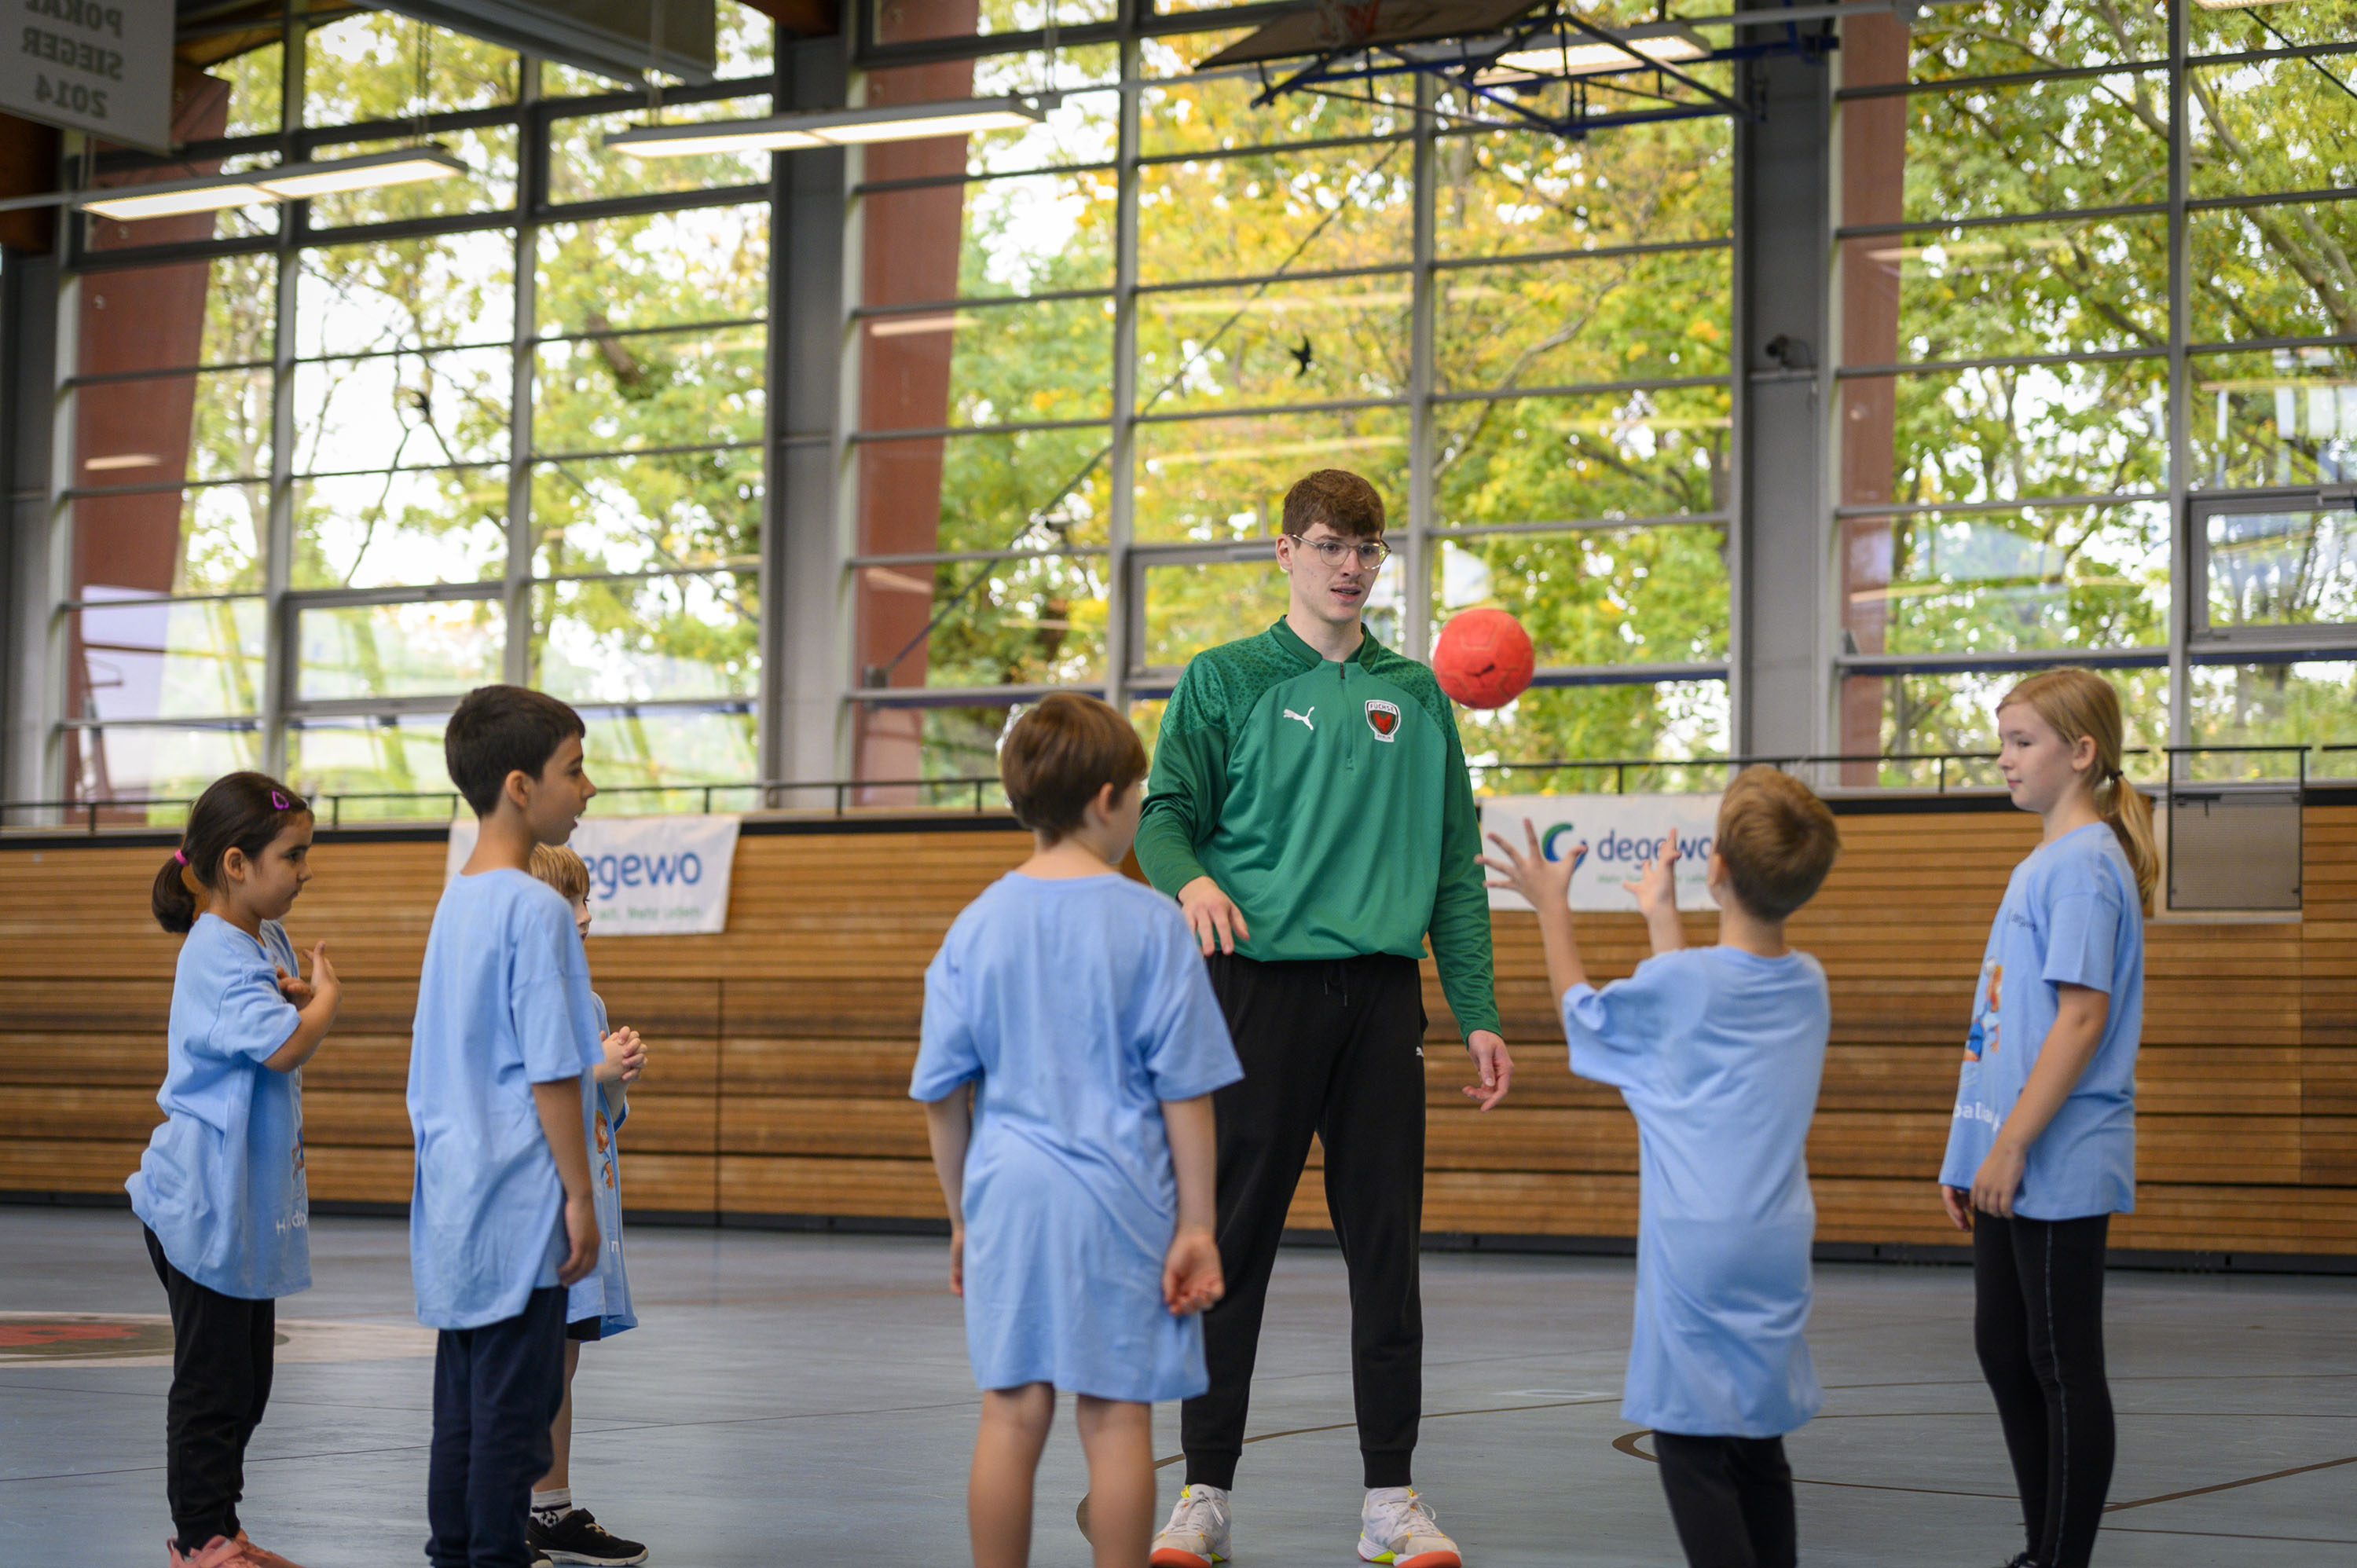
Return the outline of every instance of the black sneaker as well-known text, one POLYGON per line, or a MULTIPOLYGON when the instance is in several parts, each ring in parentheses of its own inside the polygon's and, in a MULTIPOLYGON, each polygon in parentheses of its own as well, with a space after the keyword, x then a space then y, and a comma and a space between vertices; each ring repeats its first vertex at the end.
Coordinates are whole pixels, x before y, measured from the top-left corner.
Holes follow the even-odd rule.
POLYGON ((532 1549, 557 1564, 630 1565, 644 1563, 650 1555, 644 1544, 617 1537, 598 1525, 588 1511, 576 1507, 565 1513, 553 1524, 543 1524, 535 1515, 531 1521, 527 1539, 532 1549))

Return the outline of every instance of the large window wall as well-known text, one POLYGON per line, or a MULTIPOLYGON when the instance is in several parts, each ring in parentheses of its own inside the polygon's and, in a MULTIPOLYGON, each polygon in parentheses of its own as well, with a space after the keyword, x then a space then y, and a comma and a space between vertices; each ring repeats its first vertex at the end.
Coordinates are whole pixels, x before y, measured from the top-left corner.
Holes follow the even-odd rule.
POLYGON ((2198 0, 2089 6, 2059 0, 1987 0, 1926 12, 1910 31, 1888 17, 1845 22, 1838 125, 1840 181, 1839 564, 1844 618, 1839 733, 1845 752, 1980 750, 1993 744, 1989 701, 2024 663, 2072 657, 2111 666, 2127 696, 2132 739, 2152 746, 2317 745, 2357 740, 2357 7, 2345 1, 2215 5, 2198 0))
MULTIPOLYGON (((640 788, 755 779, 772 182, 769 156, 640 162, 601 150, 600 137, 649 117, 643 94, 386 14, 358 14, 221 62, 180 98, 178 162, 105 155, 101 181, 127 184, 436 141, 466 161, 467 177, 137 223, 87 220, 67 242, 64 520, 70 548, 60 627, 63 779, 73 800, 182 798, 233 766, 275 768, 302 789, 353 796, 447 789, 439 732, 454 698, 484 681, 526 681, 584 708, 600 783, 640 788)), ((723 0, 718 85, 665 93, 667 120, 767 113, 774 84, 770 22, 723 0)))
POLYGON ((856 766, 871 781, 985 773, 1011 708, 1048 688, 1078 685, 1128 703, 1150 734, 1162 698, 1194 652, 1261 629, 1285 608, 1272 552, 1284 490, 1310 468, 1342 465, 1369 476, 1388 499, 1394 554, 1370 605, 1375 635, 1421 655, 1448 615, 1480 603, 1512 608, 1538 642, 1540 685, 1506 711, 1466 716, 1468 752, 1483 761, 1720 753, 1727 743, 1732 130, 1723 119, 1632 126, 1582 141, 1468 127, 1461 104, 1403 77, 1356 100, 1302 94, 1254 108, 1255 79, 1193 73, 1237 33, 1186 31, 1200 16, 1107 18, 1049 54, 1020 31, 1038 7, 982 5, 876 8, 866 46, 868 101, 1060 90, 1062 102, 1035 129, 869 149, 856 184, 851 272, 858 289, 848 349, 856 766))
MULTIPOLYGON (((1220 7, 1140 0, 946 0, 845 7, 856 102, 1056 93, 1038 125, 809 155, 846 163, 845 227, 804 223, 802 272, 770 265, 780 186, 769 155, 636 161, 599 144, 632 124, 766 114, 780 81, 766 19, 721 0, 722 81, 648 102, 598 79, 378 13, 346 16, 215 65, 178 99, 178 161, 102 154, 101 181, 132 183, 437 141, 467 162, 467 178, 131 224, 86 220, 66 238, 53 772, 76 800, 179 796, 242 764, 348 797, 443 789, 438 732, 455 695, 485 680, 531 681, 586 708, 600 780, 649 792, 759 779, 759 714, 840 712, 839 733, 769 748, 870 782, 869 801, 933 798, 891 781, 986 774, 1008 715, 1044 690, 1102 691, 1151 729, 1187 659, 1282 612, 1272 545, 1284 489, 1312 467, 1356 467, 1385 492, 1394 550, 1370 613, 1377 636, 1419 655, 1462 608, 1499 604, 1532 630, 1543 673, 1514 705, 1461 719, 1476 763, 1707 756, 1728 750, 1736 434, 1734 123, 1708 118, 1620 126, 1578 140, 1472 125, 1448 91, 1407 77, 1254 107, 1257 79, 1193 70, 1238 35, 1220 7), (843 328, 839 406, 773 411, 772 301, 793 298, 802 345, 843 328), (765 616, 764 542, 791 534, 824 564, 765 616), (839 453, 831 480, 773 502, 770 443, 839 453), (763 626, 828 627, 841 668, 780 670, 763 626)), ((1832 522, 1841 634, 1820 669, 1846 753, 1985 747, 1988 701, 2021 668, 2068 657, 2114 670, 2140 743, 2357 742, 2357 4, 1975 0, 1842 25, 1836 112, 1832 522)), ((1846 782, 1920 782, 1921 771, 1867 765, 1846 782)), ((1652 0, 1611 0, 1598 17, 1648 18, 1652 0)))

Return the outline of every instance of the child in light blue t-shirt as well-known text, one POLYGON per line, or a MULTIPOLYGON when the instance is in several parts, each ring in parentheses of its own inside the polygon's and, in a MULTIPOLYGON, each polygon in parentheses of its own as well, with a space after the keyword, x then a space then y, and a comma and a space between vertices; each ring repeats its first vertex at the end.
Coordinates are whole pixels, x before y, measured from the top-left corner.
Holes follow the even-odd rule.
POLYGON ((1635 1317, 1622 1415, 1650 1428, 1673 1520, 1690 1563, 1792 1568, 1797 1552, 1792 1479, 1781 1436, 1813 1419, 1823 1401, 1803 1333, 1811 1304, 1814 1209, 1803 1159, 1831 1025, 1826 981, 1816 961, 1785 944, 1784 921, 1815 894, 1841 847, 1830 811, 1801 781, 1764 766, 1744 770, 1725 792, 1709 856, 1708 888, 1720 911, 1718 945, 1687 950, 1674 904, 1674 834, 1635 889, 1654 950, 1631 977, 1596 989, 1582 964, 1567 904, 1569 879, 1587 846, 1552 862, 1529 827, 1523 850, 1492 833, 1500 856, 1482 861, 1537 911, 1551 985, 1559 999, 1575 1074, 1620 1088, 1640 1127, 1641 1204, 1635 1317))
MULTIPOLYGON (((623 1252, 619 1133, 629 1114, 628 1087, 644 1072, 644 1043, 631 1027, 610 1031, 604 1001, 591 993, 603 1058, 593 1073, 597 1085, 591 1146, 592 1180, 602 1249, 598 1268, 572 1286, 567 1304, 564 1401, 551 1427, 552 1466, 532 1489, 529 1541, 533 1550, 553 1562, 627 1564, 644 1561, 649 1550, 641 1543, 615 1535, 574 1501, 570 1482, 574 1385, 582 1346, 636 1327, 623 1252)), ((542 844, 531 854, 531 873, 566 899, 577 931, 586 940, 592 922, 589 870, 570 847, 542 844)))
POLYGON ((2021 1497, 2027 1540, 2025 1568, 2081 1568, 2091 1559, 2115 1458, 2114 1419, 2103 1359, 2102 1287, 2110 1215, 2133 1211, 2135 1194, 2134 1075, 2140 1037, 2144 959, 2142 922, 2158 872, 2148 801, 2122 777, 2124 729, 2119 700, 2109 682, 2083 669, 2038 673, 2011 689, 1997 706, 2001 769, 2015 805, 2042 817, 2042 843, 2013 872, 1988 940, 1977 983, 1940 1192, 1952 1221, 1974 1235, 1976 1351, 1996 1402, 2021 1497))
POLYGON ((976 1561, 1021 1562, 1030 1536, 1032 1485, 1059 1389, 1073 1393, 1089 1469, 1091 1534, 1098 1568, 1134 1568, 1147 1559, 1154 1498, 1151 1402, 1200 1395, 1209 1387, 1198 1314, 1223 1293, 1214 1229, 1212 1092, 1243 1074, 1196 942, 1173 902, 1117 871, 1136 829, 1147 758, 1131 725, 1102 701, 1060 693, 1018 719, 1001 746, 1001 775, 1017 818, 1035 832, 1035 854, 961 913, 927 972, 921 1044, 909 1094, 925 1103, 934 1161, 952 1219, 951 1284, 964 1296, 971 1364, 984 1400, 968 1499, 976 1561))
POLYGON ((446 764, 481 825, 474 853, 446 888, 434 916, 421 972, 407 1096, 417 1158, 409 1226, 418 1317, 438 1331, 426 1504, 432 1568, 507 1568, 533 1561, 527 1543, 531 1489, 551 1465, 550 1429, 563 1400, 567 1292, 598 1267, 602 1248, 590 1162, 597 1101, 594 1072, 602 1058, 583 944, 565 899, 526 870, 533 847, 567 839, 595 790, 583 766, 584 725, 569 705, 523 687, 485 686, 468 694, 446 729, 446 764))
POLYGON ((167 1404, 167 1487, 177 1534, 167 1548, 173 1563, 284 1563, 247 1541, 238 1520, 244 1450, 265 1408, 273 1372, 275 1299, 310 1286, 299 1073, 334 1021, 340 984, 318 943, 307 983, 281 922, 308 879, 313 821, 306 801, 260 773, 233 773, 210 785, 191 810, 181 844, 157 873, 150 907, 164 929, 184 934, 170 1008, 167 1073, 157 1101, 166 1115, 126 1187, 171 1310, 175 1338, 174 1374, 167 1404))

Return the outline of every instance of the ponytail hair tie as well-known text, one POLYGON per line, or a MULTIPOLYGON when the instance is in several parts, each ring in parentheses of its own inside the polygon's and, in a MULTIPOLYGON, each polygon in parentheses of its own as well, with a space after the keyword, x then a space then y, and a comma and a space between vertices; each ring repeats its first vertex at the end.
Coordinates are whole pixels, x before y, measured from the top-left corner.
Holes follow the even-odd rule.
POLYGON ((189 864, 184 849, 176 849, 173 857, 178 864, 185 867, 189 864))
POLYGON ((273 809, 283 813, 291 810, 291 801, 280 791, 274 788, 269 793, 273 809))

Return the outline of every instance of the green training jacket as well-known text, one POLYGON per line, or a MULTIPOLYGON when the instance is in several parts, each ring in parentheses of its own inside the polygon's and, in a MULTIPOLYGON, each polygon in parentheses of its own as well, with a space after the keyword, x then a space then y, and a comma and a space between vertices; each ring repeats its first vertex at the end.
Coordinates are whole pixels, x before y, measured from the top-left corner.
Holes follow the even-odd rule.
POLYGON ((1141 866, 1156 887, 1170 895, 1206 874, 1240 907, 1252 935, 1237 950, 1255 961, 1329 960, 1379 953, 1420 959, 1427 933, 1448 1004, 1464 1033, 1500 1029, 1494 997, 1491 919, 1480 854, 1479 820, 1452 709, 1428 667, 1366 638, 1347 661, 1326 661, 1280 618, 1262 634, 1206 650, 1189 662, 1163 717, 1135 848, 1141 866))

